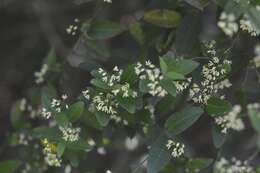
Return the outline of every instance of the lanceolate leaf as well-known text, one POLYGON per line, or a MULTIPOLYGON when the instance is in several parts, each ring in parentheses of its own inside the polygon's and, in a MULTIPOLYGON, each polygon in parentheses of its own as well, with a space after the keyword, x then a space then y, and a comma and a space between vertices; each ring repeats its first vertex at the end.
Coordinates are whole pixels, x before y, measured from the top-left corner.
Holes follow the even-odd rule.
POLYGON ((167 149, 166 145, 167 143, 167 139, 165 136, 162 136, 158 137, 154 144, 152 146, 149 153, 147 167, 147 172, 150 173, 156 173, 162 170, 169 162, 171 157, 171 152, 167 149))
POLYGON ((145 13, 144 18, 145 21, 161 27, 168 28, 173 28, 177 26, 181 18, 180 14, 172 10, 162 9, 155 9, 157 10, 152 10, 145 13))
POLYGON ((220 148, 224 143, 226 139, 226 134, 225 134, 220 131, 222 130, 217 127, 218 126, 213 126, 212 129, 212 136, 213 142, 216 148, 220 148))
POLYGON ((84 110, 84 103, 80 101, 78 102, 77 102, 70 106, 66 113, 67 113, 69 119, 72 123, 78 120, 83 112, 84 110))
POLYGON ((254 109, 249 109, 248 112, 249 117, 251 121, 251 123, 254 129, 259 133, 260 133, 260 112, 258 110, 254 109))
POLYGON ((217 97, 211 97, 208 101, 207 108, 206 108, 208 113, 212 116, 213 116, 226 113, 226 112, 230 111, 231 107, 231 104, 227 101, 224 100, 217 97))
POLYGON ((175 113, 169 117, 165 124, 165 127, 171 134, 176 135, 180 134, 182 132, 188 128, 199 119, 199 117, 203 114, 203 110, 202 108, 189 105, 185 107, 180 111, 175 113))
POLYGON ((105 20, 103 21, 93 21, 86 23, 82 26, 82 30, 85 35, 92 39, 107 39, 113 37, 122 33, 125 29, 119 24, 115 22, 109 21, 105 21, 105 20))

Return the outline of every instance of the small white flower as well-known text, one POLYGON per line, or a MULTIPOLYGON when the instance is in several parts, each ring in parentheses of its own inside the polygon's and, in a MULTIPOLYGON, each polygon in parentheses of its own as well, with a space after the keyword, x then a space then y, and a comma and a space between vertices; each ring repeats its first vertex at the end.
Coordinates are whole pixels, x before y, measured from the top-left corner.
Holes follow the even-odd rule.
POLYGON ((241 111, 241 106, 239 105, 235 105, 230 112, 223 116, 216 117, 215 120, 216 124, 220 126, 222 129, 222 133, 227 133, 227 130, 232 129, 238 131, 240 131, 244 129, 244 124, 241 118, 238 117, 238 116, 241 111))
POLYGON ((172 151, 171 155, 175 158, 177 158, 183 155, 184 153, 184 148, 185 148, 184 144, 177 142, 172 141, 174 140, 168 140, 168 144, 167 142, 166 147, 169 149, 167 150, 172 150, 172 151))
POLYGON ((69 97, 68 96, 67 94, 63 94, 62 97, 63 100, 65 100, 69 97))
POLYGON ((90 99, 90 96, 88 88, 87 90, 83 91, 82 92, 83 96, 88 100, 90 99))
MULTIPOLYGON (((66 141, 73 142, 79 140, 79 134, 81 130, 80 128, 73 128, 70 126, 66 127, 62 127, 60 126, 59 128, 61 131, 63 135, 62 139, 63 138, 66 141)), ((63 115, 58 115, 61 116, 63 115)))
POLYGON ((43 65, 40 71, 34 73, 35 78, 35 82, 36 84, 40 84, 44 82, 44 78, 47 72, 49 67, 48 66, 47 64, 43 64, 43 65))
POLYGON ((106 155, 107 152, 106 151, 104 147, 99 147, 97 150, 98 154, 102 155, 106 155))
POLYGON ((27 100, 24 98, 22 98, 20 102, 20 103, 19 107, 21 111, 25 111, 26 109, 27 100))
POLYGON ((238 24, 236 23, 236 19, 234 14, 230 13, 230 14, 225 13, 227 12, 222 12, 220 16, 220 21, 219 19, 218 25, 223 31, 225 34, 231 37, 238 31, 238 24))
POLYGON ((139 140, 137 136, 136 136, 132 138, 127 137, 125 141, 125 146, 128 150, 132 151, 136 149, 137 148, 139 144, 139 140))
POLYGON ((108 170, 106 170, 106 173, 112 173, 112 171, 108 170))
POLYGON ((48 119, 52 116, 51 112, 49 110, 48 112, 46 108, 42 108, 41 114, 43 118, 48 119))
POLYGON ((54 144, 48 143, 50 142, 46 139, 45 138, 42 142, 43 147, 44 146, 43 150, 44 158, 45 162, 50 166, 60 167, 61 165, 62 160, 58 158, 56 151, 55 151, 51 148, 53 148, 52 145, 54 144))

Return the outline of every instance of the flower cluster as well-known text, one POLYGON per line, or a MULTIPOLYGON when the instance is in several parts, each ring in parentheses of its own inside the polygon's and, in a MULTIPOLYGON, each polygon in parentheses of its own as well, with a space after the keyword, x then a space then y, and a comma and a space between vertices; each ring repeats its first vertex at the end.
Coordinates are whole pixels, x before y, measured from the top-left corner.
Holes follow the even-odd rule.
POLYGON ((160 81, 163 79, 163 75, 161 73, 160 69, 155 67, 156 66, 149 61, 146 61, 144 65, 138 62, 135 67, 135 72, 138 77, 139 75, 139 79, 142 80, 147 80, 148 82, 147 87, 149 88, 149 92, 152 96, 156 96, 163 97, 168 94, 166 90, 160 85, 160 81))
POLYGON ((252 167, 248 165, 248 163, 246 161, 244 162, 241 161, 236 159, 237 158, 233 158, 231 159, 233 160, 229 161, 224 158, 221 158, 220 160, 215 163, 215 172, 218 173, 254 173, 254 171, 252 167))
POLYGON ((240 28, 244 31, 248 32, 251 36, 255 37, 259 35, 260 34, 257 30, 254 24, 249 20, 247 15, 246 15, 243 17, 244 18, 240 20, 240 28))
POLYGON ((231 13, 229 14, 225 13, 227 12, 222 12, 220 16, 220 19, 218 23, 218 27, 220 27, 225 34, 231 37, 238 31, 239 27, 237 23, 236 24, 236 19, 235 15, 231 13))
POLYGON ((20 102, 19 107, 20 111, 29 113, 29 117, 33 119, 38 116, 41 112, 39 108, 35 109, 34 110, 32 105, 30 105, 30 103, 25 99, 27 98, 22 98, 20 102))
POLYGON ((98 111, 103 112, 109 115, 110 115, 110 119, 115 120, 118 124, 118 122, 122 122, 127 126, 128 122, 117 115, 118 111, 117 111, 119 104, 118 100, 116 99, 119 97, 126 98, 130 97, 135 98, 139 95, 138 94, 137 92, 131 89, 130 84, 126 82, 122 83, 121 81, 121 77, 123 72, 123 70, 118 68, 116 65, 113 69, 111 74, 101 68, 98 69, 96 77, 100 79, 103 82, 109 87, 108 91, 104 92, 91 92, 90 89, 85 89, 87 90, 82 91, 82 93, 84 97, 85 98, 91 102, 91 104, 90 109, 94 107, 93 111, 98 111))
POLYGON ((62 127, 60 126, 59 128, 62 133, 63 137, 62 138, 66 141, 73 142, 79 140, 80 137, 79 136, 81 129, 79 128, 72 128, 71 125, 66 127, 62 127))
POLYGON ((118 107, 118 104, 116 100, 115 100, 113 95, 109 93, 107 94, 100 92, 99 94, 93 97, 93 104, 94 104, 96 109, 99 111, 105 112, 106 114, 113 115, 117 114, 116 108, 118 107))
POLYGON ((49 110, 48 112, 46 108, 42 108, 41 114, 43 118, 48 119, 52 116, 51 112, 49 110))
POLYGON ((39 72, 35 72, 34 75, 36 79, 35 78, 35 83, 38 84, 40 84, 44 82, 44 77, 46 74, 49 68, 47 64, 43 64, 43 65, 40 71, 39 72))
POLYGON ((179 81, 173 81, 173 82, 176 87, 178 93, 180 93, 184 91, 186 89, 187 89, 190 84, 192 80, 191 76, 190 78, 185 79, 187 80, 179 81))
POLYGON ((75 25, 70 25, 66 30, 67 33, 73 35, 73 36, 76 35, 77 29, 78 31, 78 26, 76 25, 80 22, 79 21, 76 17, 76 19, 74 19, 75 25))
POLYGON ((241 106, 239 105, 235 105, 230 112, 223 116, 216 117, 215 120, 216 124, 220 126, 222 129, 222 133, 227 133, 227 130, 232 129, 238 131, 240 131, 244 129, 244 124, 241 118, 238 117, 240 112, 241 112, 241 106))
POLYGON ((230 65, 232 61, 226 60, 226 59, 222 61, 216 56, 215 43, 216 42, 213 42, 208 45, 207 46, 207 52, 209 56, 211 59, 207 64, 203 66, 202 73, 203 77, 202 81, 198 84, 194 83, 191 88, 190 91, 190 97, 194 102, 199 103, 207 104, 208 99, 214 94, 218 93, 219 90, 230 87, 232 85, 228 79, 224 79, 225 75, 228 73, 226 67, 230 65))
POLYGON ((46 139, 44 139, 43 141, 42 139, 42 144, 44 148, 43 149, 44 159, 46 163, 50 166, 60 167, 61 165, 61 161, 62 163, 61 159, 58 158, 57 153, 57 147, 56 145, 51 143, 46 139))
POLYGON ((184 148, 185 148, 184 144, 177 142, 172 141, 174 140, 168 140, 168 144, 167 142, 166 147, 169 149, 167 150, 172 150, 172 151, 171 155, 175 158, 177 158, 183 155, 184 153, 184 148))

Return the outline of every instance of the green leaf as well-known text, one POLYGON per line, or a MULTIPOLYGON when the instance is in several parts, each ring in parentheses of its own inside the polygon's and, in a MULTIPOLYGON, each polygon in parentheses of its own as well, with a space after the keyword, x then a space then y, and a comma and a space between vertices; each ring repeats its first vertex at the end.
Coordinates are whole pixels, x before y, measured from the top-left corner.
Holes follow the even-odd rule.
POLYGON ((23 123, 22 117, 23 119, 22 115, 22 111, 20 109, 21 100, 17 101, 12 105, 10 116, 10 119, 13 127, 18 128, 22 127, 21 126, 22 121, 23 123))
POLYGON ((57 153, 60 158, 63 154, 65 150, 66 146, 64 143, 60 142, 61 143, 58 143, 57 149, 57 153))
POLYGON ((103 20, 105 21, 92 21, 88 23, 85 23, 83 24, 81 29, 84 34, 88 37, 92 39, 108 39, 118 35, 122 33, 122 32, 126 29, 119 24, 111 21, 107 21, 103 20))
POLYGON ((229 111, 230 111, 231 107, 231 105, 228 101, 220 99, 221 98, 215 97, 211 97, 208 101, 208 103, 206 109, 209 115, 210 114, 212 116, 217 116, 215 115, 223 114, 229 111))
POLYGON ((126 98, 118 97, 117 101, 118 100, 121 107, 122 107, 130 113, 132 114, 135 113, 136 109, 136 103, 135 99, 130 97, 126 98))
POLYGON ((6 160, 8 161, 4 161, 0 162, 0 172, 3 173, 13 173, 16 169, 17 171, 17 169, 20 165, 20 161, 14 160, 6 160))
POLYGON ((185 167, 187 168, 187 172, 190 173, 199 172, 201 170, 206 168, 210 166, 210 165, 213 161, 213 159, 205 158, 195 158, 197 159, 192 159, 188 160, 185 167))
POLYGON ((82 114, 84 110, 84 102, 80 101, 78 102, 77 102, 71 105, 69 108, 66 113, 67 113, 69 120, 69 121, 73 123, 74 122, 78 120, 82 114))
POLYGON ((140 80, 139 83, 139 88, 141 92, 146 93, 150 90, 149 89, 148 86, 147 86, 149 82, 147 81, 149 80, 140 80))
POLYGON ((133 83, 137 80, 137 76, 135 72, 135 64, 130 64, 132 65, 128 65, 124 70, 121 77, 121 81, 126 82, 130 84, 135 84, 133 83))
POLYGON ((214 145, 216 148, 220 148, 224 143, 226 139, 226 134, 222 133, 220 128, 214 125, 212 128, 212 137, 214 145))
POLYGON ((179 112, 177 112, 170 116, 167 120, 165 124, 165 127, 171 134, 176 135, 180 134, 182 132, 188 128, 199 119, 199 117, 203 114, 203 110, 202 108, 189 105, 188 105, 179 112))
POLYGON ((166 145, 167 143, 167 139, 165 136, 161 136, 157 138, 155 142, 151 147, 150 151, 149 151, 147 167, 147 172, 150 173, 156 173, 162 170, 169 162, 171 158, 171 152, 167 149, 166 145))
POLYGON ((61 133, 60 133, 59 129, 52 127, 46 127, 42 126, 44 127, 38 127, 33 129, 32 134, 32 136, 39 139, 43 139, 46 138, 54 142, 61 142, 63 141, 61 137, 61 133))
POLYGON ((161 70, 164 75, 167 73, 168 69, 167 65, 163 58, 160 58, 160 66, 161 70))
POLYGON ((188 59, 176 59, 170 55, 167 54, 163 56, 161 62, 164 62, 164 64, 167 64, 162 66, 167 66, 167 69, 166 67, 162 67, 164 68, 164 71, 167 70, 167 72, 165 72, 167 77, 174 79, 177 78, 183 79, 185 75, 189 74, 190 73, 196 69, 199 65, 200 64, 196 62, 188 59))
POLYGON ((170 79, 173 80, 181 80, 185 79, 185 76, 182 74, 172 71, 168 72, 167 72, 165 76, 170 79))
POLYGON ((138 45, 142 45, 140 46, 144 45, 145 41, 145 36, 144 31, 143 31, 140 23, 138 22, 134 22, 136 23, 131 24, 129 30, 134 39, 140 44, 138 45))
POLYGON ((259 133, 260 133, 260 112, 256 109, 248 109, 248 114, 253 128, 259 133))
POLYGON ((172 80, 164 79, 160 81, 161 84, 164 89, 173 96, 175 97, 177 95, 177 91, 176 87, 173 82, 172 80))
POLYGON ((102 89, 109 89, 108 85, 104 82, 99 79, 92 79, 91 82, 91 84, 102 89))
POLYGON ((67 126, 69 124, 69 120, 66 114, 62 112, 60 113, 55 114, 55 116, 54 117, 58 125, 63 126, 67 126))
POLYGON ((42 89, 42 93, 41 98, 42 106, 47 109, 51 110, 51 103, 52 99, 56 98, 56 92, 55 88, 51 85, 46 85, 48 86, 44 86, 42 89))
POLYGON ((173 28, 177 26, 178 25, 181 18, 180 14, 175 11, 171 10, 163 9, 155 9, 157 10, 152 10, 145 13, 144 16, 144 20, 149 23, 162 27, 167 28, 173 28))
POLYGON ((108 125, 108 124, 110 120, 110 119, 109 115, 103 112, 99 111, 98 110, 95 114, 96 117, 101 126, 103 126, 103 127, 108 125))
POLYGON ((260 33, 260 23, 259 10, 258 10, 254 7, 253 7, 249 9, 247 13, 248 17, 249 17, 249 19, 253 25, 254 28, 256 29, 257 33, 260 33))
POLYGON ((66 142, 66 146, 68 149, 79 150, 85 151, 88 152, 92 150, 93 148, 93 146, 90 146, 87 141, 81 139, 73 142, 66 142))

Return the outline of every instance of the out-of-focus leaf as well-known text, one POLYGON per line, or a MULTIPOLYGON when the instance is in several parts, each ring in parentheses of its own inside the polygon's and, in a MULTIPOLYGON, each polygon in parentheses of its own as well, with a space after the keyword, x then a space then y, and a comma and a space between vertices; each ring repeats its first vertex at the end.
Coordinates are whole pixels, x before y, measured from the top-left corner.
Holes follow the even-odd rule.
POLYGON ((80 117, 84 110, 84 102, 78 101, 80 102, 77 102, 71 105, 66 112, 68 116, 69 121, 73 123, 73 122, 77 121, 80 117))
POLYGON ((248 109, 248 114, 252 125, 255 130, 259 133, 260 133, 260 111, 259 111, 256 109, 248 109))
POLYGON ((214 126, 212 128, 212 137, 214 145, 216 148, 220 148, 224 143, 226 139, 226 134, 222 133, 220 129, 218 128, 220 127, 214 126))
POLYGON ((121 98, 120 96, 117 100, 119 101, 119 105, 129 112, 130 113, 132 114, 135 113, 136 109, 136 104, 135 99, 130 97, 126 98, 121 98))
POLYGON ((147 172, 150 173, 157 173, 163 169, 169 162, 171 157, 171 152, 167 149, 166 145, 167 143, 167 139, 165 136, 161 136, 157 138, 155 142, 151 147, 148 158, 147 163, 147 172))
POLYGON ((129 29, 130 32, 133 37, 141 46, 144 45, 145 41, 145 35, 140 23, 138 22, 131 24, 130 28, 129 29))
POLYGON ((92 21, 83 24, 81 29, 84 34, 88 37, 92 39, 108 39, 118 35, 122 33, 125 29, 124 27, 117 23, 111 21, 107 21, 103 20, 105 21, 92 21))
POLYGON ((72 142, 67 142, 65 143, 67 148, 69 149, 78 150, 82 150, 88 152, 92 150, 93 146, 90 146, 87 141, 80 139, 79 140, 72 142))
POLYGON ((190 106, 192 105, 188 105, 180 111, 175 113, 168 118, 165 124, 165 127, 171 134, 176 135, 180 134, 182 132, 188 128, 199 119, 199 118, 203 113, 203 109, 199 108, 201 107, 190 106))
POLYGON ((52 127, 36 127, 38 128, 34 128, 32 132, 32 136, 39 139, 43 139, 46 138, 54 142, 62 142, 61 135, 60 131, 56 128, 52 127))
POLYGON ((91 82, 91 84, 102 89, 108 89, 109 88, 107 84, 101 80, 99 79, 92 79, 91 82))
POLYGON ((60 158, 63 154, 65 150, 66 146, 64 143, 60 142, 59 144, 58 142, 57 149, 57 153, 60 158))
POLYGON ((22 111, 20 109, 21 100, 20 100, 16 102, 12 105, 10 116, 11 122, 13 127, 18 128, 19 128, 21 123, 23 122, 22 119, 22 111))
POLYGON ((67 116, 68 115, 64 113, 63 112, 55 114, 54 118, 59 126, 67 126, 69 124, 69 120, 67 116))
POLYGON ((0 162, 0 172, 3 173, 12 173, 16 171, 20 164, 20 161, 14 160, 6 160, 8 161, 4 161, 0 162))
POLYGON ((200 171, 203 169, 204 169, 210 166, 210 165, 213 161, 213 159, 205 158, 197 158, 195 159, 191 159, 187 161, 185 168, 186 168, 188 173, 192 173, 200 171))
POLYGON ((203 10, 205 6, 206 7, 209 3, 209 0, 183 0, 186 2, 196 8, 200 10, 203 10))
POLYGON ((186 16, 185 16, 177 28, 176 33, 176 37, 174 43, 174 48, 178 55, 188 56, 193 53, 194 48, 199 44, 199 33, 201 30, 201 18, 199 14, 190 14, 186 16))
POLYGON ((110 120, 110 119, 109 115, 103 112, 97 111, 95 114, 97 119, 101 126, 103 126, 103 127, 108 125, 108 124, 110 120))
POLYGON ((46 85, 48 86, 44 86, 42 89, 42 93, 41 98, 42 106, 47 109, 51 109, 51 103, 52 99, 56 98, 56 92, 55 88, 51 85, 46 85))
POLYGON ((249 18, 249 19, 258 33, 260 33, 260 13, 258 9, 257 11, 257 9, 253 7, 249 9, 247 13, 247 14, 249 18))
POLYGON ((208 113, 212 116, 217 116, 215 115, 223 114, 229 111, 230 111, 231 107, 231 105, 228 101, 221 99, 217 97, 211 97, 208 101, 208 103, 206 109, 208 113))
POLYGON ((177 26, 178 26, 179 22, 181 18, 180 14, 175 11, 171 10, 163 9, 155 9, 157 10, 152 10, 145 13, 144 16, 144 20, 149 23, 151 23, 158 26, 166 28, 173 28, 177 26))

